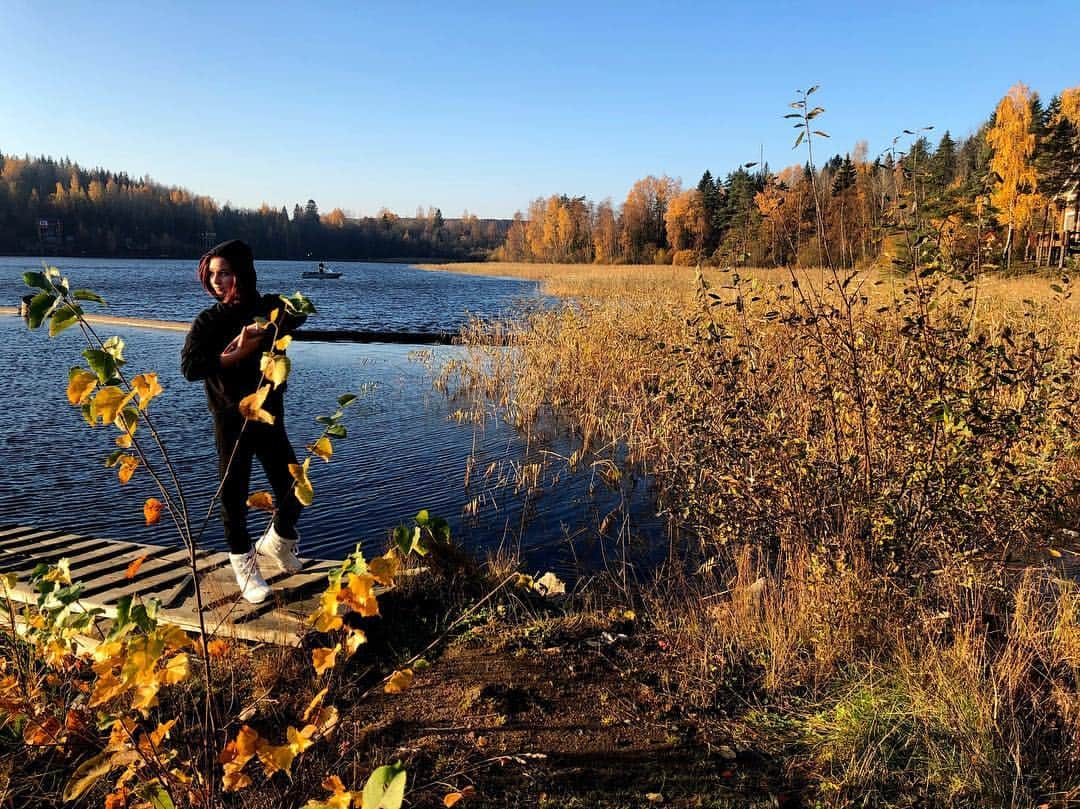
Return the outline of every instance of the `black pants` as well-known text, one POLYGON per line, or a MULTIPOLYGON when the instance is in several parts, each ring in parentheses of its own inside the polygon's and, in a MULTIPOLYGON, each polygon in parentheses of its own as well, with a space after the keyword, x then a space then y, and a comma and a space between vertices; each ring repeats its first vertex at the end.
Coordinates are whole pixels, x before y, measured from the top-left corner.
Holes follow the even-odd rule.
POLYGON ((285 430, 283 413, 277 413, 273 426, 258 422, 249 422, 242 432, 243 420, 238 413, 214 413, 215 439, 219 461, 219 480, 225 479, 221 490, 220 507, 225 536, 232 554, 247 553, 253 545, 247 528, 248 498, 253 458, 257 457, 261 463, 273 492, 276 509, 273 526, 281 536, 288 539, 296 539, 296 524, 303 508, 293 493, 293 479, 288 470, 288 464, 297 462, 285 430), (232 449, 239 439, 234 456, 232 449))

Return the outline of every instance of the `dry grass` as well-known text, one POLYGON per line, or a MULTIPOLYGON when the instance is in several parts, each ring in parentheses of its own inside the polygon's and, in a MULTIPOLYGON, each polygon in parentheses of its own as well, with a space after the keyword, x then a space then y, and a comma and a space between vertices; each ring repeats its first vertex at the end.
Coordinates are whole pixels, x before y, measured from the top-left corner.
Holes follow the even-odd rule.
POLYGON ((708 271, 701 290, 690 268, 484 264, 461 270, 539 279, 548 293, 573 297, 573 304, 541 313, 506 334, 514 350, 472 348, 472 359, 450 370, 458 385, 496 400, 526 431, 552 412, 573 427, 581 442, 577 458, 618 456, 656 481, 661 506, 692 545, 690 570, 659 582, 645 610, 674 653, 658 667, 676 699, 703 709, 733 690, 752 707, 735 725, 763 746, 776 748, 810 779, 823 805, 915 803, 1010 806, 1075 794, 1080 746, 1075 587, 1047 566, 1020 570, 1060 544, 1059 527, 1077 528, 1076 496, 1067 497, 1077 469, 1077 363, 1080 305, 1051 290, 1052 277, 982 278, 977 284, 862 273, 848 280, 822 271, 708 271), (786 727, 771 733, 761 715, 781 716, 786 727))

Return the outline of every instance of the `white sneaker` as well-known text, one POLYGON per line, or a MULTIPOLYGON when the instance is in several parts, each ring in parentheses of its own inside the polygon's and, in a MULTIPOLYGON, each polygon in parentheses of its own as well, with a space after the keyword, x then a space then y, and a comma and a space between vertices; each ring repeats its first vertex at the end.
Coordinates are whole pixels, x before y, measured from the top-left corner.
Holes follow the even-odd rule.
POLYGON ((260 573, 257 562, 257 554, 254 548, 245 554, 229 554, 229 560, 242 595, 244 599, 253 604, 258 604, 264 601, 271 593, 271 589, 260 573))
POLYGON ((255 545, 256 552, 265 557, 282 572, 292 574, 302 570, 303 563, 296 555, 299 539, 292 540, 282 537, 271 524, 267 532, 255 545))

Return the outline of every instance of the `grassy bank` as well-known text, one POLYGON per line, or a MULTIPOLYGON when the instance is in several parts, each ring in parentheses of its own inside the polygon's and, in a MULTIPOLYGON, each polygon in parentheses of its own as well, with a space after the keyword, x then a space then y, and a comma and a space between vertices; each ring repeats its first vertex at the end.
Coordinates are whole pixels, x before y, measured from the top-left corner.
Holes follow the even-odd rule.
POLYGON ((1072 575, 1077 548, 1077 372, 1080 310, 1061 277, 952 279, 934 271, 911 276, 768 270, 705 273, 673 267, 566 267, 500 264, 460 266, 461 271, 536 278, 550 294, 573 296, 576 302, 509 327, 514 353, 473 350, 472 358, 450 370, 454 384, 491 397, 527 430, 552 412, 578 432, 581 462, 624 463, 656 480, 660 505, 684 539, 683 556, 693 564, 668 568, 641 596, 644 617, 666 651, 645 665, 705 737, 735 738, 766 761, 780 760, 805 801, 822 805, 1069 805, 1080 795, 1077 594, 1072 575))

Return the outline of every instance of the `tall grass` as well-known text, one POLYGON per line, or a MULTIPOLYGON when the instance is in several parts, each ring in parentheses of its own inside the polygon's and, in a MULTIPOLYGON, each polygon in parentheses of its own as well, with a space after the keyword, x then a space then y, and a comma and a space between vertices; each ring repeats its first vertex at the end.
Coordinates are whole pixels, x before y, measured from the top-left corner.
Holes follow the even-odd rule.
POLYGON ((1076 590, 1059 567, 1078 550, 1062 543, 1077 526, 1077 362, 1080 309, 1065 285, 1047 278, 954 280, 935 270, 906 277, 869 273, 840 277, 825 271, 713 273, 697 277, 680 268, 548 268, 499 266, 493 271, 542 277, 546 291, 574 297, 567 305, 535 314, 506 335, 512 350, 472 347, 470 359, 451 369, 459 385, 483 392, 510 412, 525 431, 552 413, 572 425, 580 440, 579 457, 599 454, 652 475, 660 506, 692 547, 682 549, 683 574, 658 582, 648 612, 673 651, 664 675, 683 698, 711 706, 734 686, 755 709, 744 716, 743 732, 789 755, 826 805, 920 800, 959 805, 1014 805, 1071 795, 1078 786, 1076 590), (795 731, 761 735, 762 715, 783 716, 795 731))

